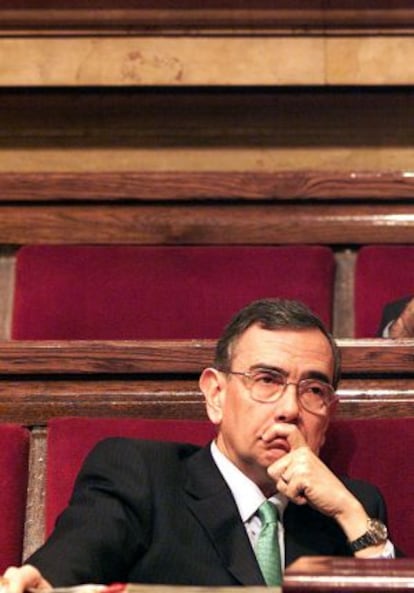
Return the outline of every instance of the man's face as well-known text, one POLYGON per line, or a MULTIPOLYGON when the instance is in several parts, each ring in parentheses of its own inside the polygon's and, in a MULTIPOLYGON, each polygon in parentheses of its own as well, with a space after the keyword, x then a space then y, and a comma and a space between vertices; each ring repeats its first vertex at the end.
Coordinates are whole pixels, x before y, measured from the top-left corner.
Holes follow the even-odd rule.
MULTIPOLYGON (((317 454, 324 440, 330 414, 329 409, 319 415, 312 413, 301 407, 298 401, 296 386, 291 385, 287 386, 284 393, 275 403, 261 403, 251 399, 247 383, 242 376, 217 373, 217 387, 214 397, 214 406, 210 406, 207 397, 207 408, 210 418, 219 428, 217 442, 219 448, 230 460, 259 485, 269 480, 266 470, 269 465, 287 453, 291 448, 290 439, 286 437, 286 428, 294 434, 298 429, 309 447, 317 454), (261 437, 265 432, 272 435, 272 439, 265 442, 261 437)), ((302 379, 313 378, 324 379, 328 384, 332 382, 334 365, 331 347, 326 337, 317 329, 288 329, 266 330, 257 325, 250 327, 241 337, 235 345, 232 359, 231 370, 241 372, 250 371, 255 368, 262 367, 282 371, 287 377, 288 382, 297 382, 302 379)))

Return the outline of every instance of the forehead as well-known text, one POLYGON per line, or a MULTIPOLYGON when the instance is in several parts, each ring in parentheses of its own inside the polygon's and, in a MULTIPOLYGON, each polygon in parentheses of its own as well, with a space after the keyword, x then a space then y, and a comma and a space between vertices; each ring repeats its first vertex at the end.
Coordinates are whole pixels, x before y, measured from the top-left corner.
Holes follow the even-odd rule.
POLYGON ((297 329, 287 328, 272 330, 267 330, 255 325, 247 329, 235 344, 233 352, 233 362, 244 366, 243 370, 249 367, 262 364, 270 367, 275 366, 291 371, 305 372, 309 370, 321 371, 332 377, 334 364, 331 346, 326 336, 318 328, 305 328, 297 329))

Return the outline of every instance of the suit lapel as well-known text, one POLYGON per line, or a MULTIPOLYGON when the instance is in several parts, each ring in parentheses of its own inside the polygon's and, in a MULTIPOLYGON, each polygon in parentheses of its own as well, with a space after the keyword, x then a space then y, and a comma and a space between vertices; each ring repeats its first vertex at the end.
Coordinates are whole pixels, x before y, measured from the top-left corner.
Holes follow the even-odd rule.
POLYGON ((224 565, 242 585, 265 585, 262 576, 232 495, 215 464, 208 447, 201 450, 189 459, 187 467, 188 473, 187 480, 184 486, 186 503, 198 520, 204 527, 222 560, 224 565))

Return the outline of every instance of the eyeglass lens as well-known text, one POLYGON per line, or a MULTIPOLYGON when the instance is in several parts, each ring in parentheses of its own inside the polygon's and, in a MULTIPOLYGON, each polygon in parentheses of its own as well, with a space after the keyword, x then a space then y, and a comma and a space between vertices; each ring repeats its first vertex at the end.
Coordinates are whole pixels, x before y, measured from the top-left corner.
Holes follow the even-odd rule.
MULTIPOLYGON (((276 371, 268 370, 257 370, 245 376, 250 377, 250 382, 251 396, 255 399, 261 401, 270 401, 275 400, 283 394, 286 388, 289 383, 285 375, 276 371)), ((321 409, 328 405, 333 396, 333 391, 331 386, 317 379, 303 379, 296 384, 298 396, 304 405, 313 409, 321 409)))

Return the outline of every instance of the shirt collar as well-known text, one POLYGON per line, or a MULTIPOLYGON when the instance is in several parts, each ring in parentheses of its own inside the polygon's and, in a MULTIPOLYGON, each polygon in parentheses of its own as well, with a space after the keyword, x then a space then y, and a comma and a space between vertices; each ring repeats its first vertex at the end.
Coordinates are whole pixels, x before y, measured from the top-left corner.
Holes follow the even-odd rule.
MULTIPOLYGON (((215 441, 211 442, 211 453, 214 461, 231 491, 243 523, 247 521, 256 513, 258 508, 266 499, 259 487, 250 479, 231 461, 219 450, 215 441)), ((268 499, 277 506, 280 518, 283 518, 283 513, 288 503, 288 499, 284 496, 280 494, 276 494, 268 499)))

